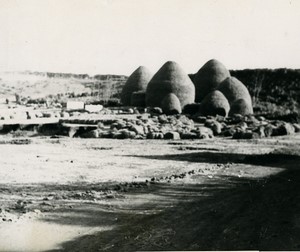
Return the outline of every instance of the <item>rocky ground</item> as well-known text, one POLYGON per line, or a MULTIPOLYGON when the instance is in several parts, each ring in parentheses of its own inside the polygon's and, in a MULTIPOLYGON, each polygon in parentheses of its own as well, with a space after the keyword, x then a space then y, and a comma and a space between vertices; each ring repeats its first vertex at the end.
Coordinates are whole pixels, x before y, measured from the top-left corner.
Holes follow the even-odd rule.
POLYGON ((154 250, 299 250, 300 243, 299 236, 299 152, 300 135, 296 133, 292 135, 246 140, 239 140, 215 136, 214 138, 188 140, 86 139, 65 137, 52 139, 48 137, 16 138, 9 135, 2 135, 0 140, 0 198, 1 204, 0 251, 119 251, 154 250))

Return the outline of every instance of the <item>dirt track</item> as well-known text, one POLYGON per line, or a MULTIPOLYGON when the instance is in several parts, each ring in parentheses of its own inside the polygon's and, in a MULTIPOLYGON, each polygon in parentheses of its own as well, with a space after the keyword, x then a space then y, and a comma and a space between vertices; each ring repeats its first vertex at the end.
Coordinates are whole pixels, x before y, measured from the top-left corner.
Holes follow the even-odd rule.
POLYGON ((0 235, 5 238, 0 243, 0 250, 27 250, 48 251, 58 249, 65 251, 125 251, 148 250, 247 250, 251 249, 270 250, 299 250, 300 244, 299 231, 300 227, 299 182, 299 150, 300 136, 290 138, 274 138, 247 142, 222 139, 215 141, 143 141, 67 139, 47 139, 33 138, 31 143, 24 145, 9 144, 9 139, 5 137, 5 144, 1 144, 0 198, 2 207, 1 217, 5 219, 0 226, 0 235))

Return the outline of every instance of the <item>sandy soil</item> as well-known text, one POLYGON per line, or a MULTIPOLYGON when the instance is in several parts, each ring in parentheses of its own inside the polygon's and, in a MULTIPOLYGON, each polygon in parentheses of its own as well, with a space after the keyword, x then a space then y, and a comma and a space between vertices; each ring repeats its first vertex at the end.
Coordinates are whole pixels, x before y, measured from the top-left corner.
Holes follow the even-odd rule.
POLYGON ((43 138, 31 138, 18 144, 7 136, 0 136, 0 199, 1 203, 0 224, 0 251, 110 251, 167 250, 300 250, 299 178, 300 134, 295 136, 247 141, 238 141, 230 139, 201 140, 193 141, 80 139, 61 138, 57 139, 43 138))

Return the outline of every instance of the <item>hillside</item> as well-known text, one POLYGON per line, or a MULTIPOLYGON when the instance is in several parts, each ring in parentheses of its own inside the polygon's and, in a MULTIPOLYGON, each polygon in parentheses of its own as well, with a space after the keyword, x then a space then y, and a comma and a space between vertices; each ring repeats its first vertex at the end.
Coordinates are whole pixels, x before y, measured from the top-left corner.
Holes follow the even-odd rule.
MULTIPOLYGON (((90 76, 86 74, 57 73, 43 72, 27 72, 8 72, 0 73, 0 98, 3 102, 7 98, 11 100, 15 99, 15 94, 19 94, 21 97, 29 99, 46 98, 61 101, 68 99, 88 100, 94 102, 105 101, 109 100, 118 102, 122 88, 128 77, 123 75, 100 75, 90 76)), ((243 70, 230 70, 231 75, 242 81, 248 88, 253 99, 254 108, 256 112, 264 112, 268 111, 273 112, 283 111, 288 112, 299 112, 300 108, 300 70, 288 69, 245 69, 243 70)), ((189 74, 190 77, 193 81, 193 74, 189 74)))
POLYGON ((107 100, 118 97, 118 95, 121 91, 122 86, 128 77, 121 75, 100 75, 90 76, 86 74, 57 73, 43 72, 31 72, 27 71, 25 72, 8 72, 0 73, 0 98, 5 100, 7 98, 11 100, 15 99, 15 94, 17 94, 24 98, 31 99, 38 99, 46 98, 62 100, 70 98, 85 99, 88 97, 94 97, 96 100, 101 99, 107 100))

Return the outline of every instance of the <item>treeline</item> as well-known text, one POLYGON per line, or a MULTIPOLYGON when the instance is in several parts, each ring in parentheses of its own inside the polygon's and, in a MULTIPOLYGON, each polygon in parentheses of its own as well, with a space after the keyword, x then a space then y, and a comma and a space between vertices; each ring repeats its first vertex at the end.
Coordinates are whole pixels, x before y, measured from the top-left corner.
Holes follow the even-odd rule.
MULTIPOLYGON (((276 105, 287 107, 293 110, 293 108, 300 110, 300 69, 290 69, 283 68, 279 69, 254 69, 234 70, 230 70, 230 74, 238 79, 244 83, 248 89, 250 93, 253 100, 254 106, 260 103, 264 102, 276 105)), ((193 81, 194 74, 189 74, 190 77, 193 81)))
POLYGON ((284 69, 255 69, 233 70, 230 71, 231 75, 237 78, 244 83, 247 87, 253 99, 254 103, 258 101, 262 101, 269 102, 279 105, 287 106, 291 107, 300 105, 300 70, 288 69, 282 68, 284 69))
POLYGON ((17 72, 26 75, 45 76, 49 78, 74 78, 84 80, 89 80, 87 79, 96 80, 121 80, 119 81, 127 80, 127 76, 123 75, 107 74, 95 75, 81 74, 65 73, 45 72, 41 72, 33 71, 35 72, 30 71, 26 71, 22 72, 17 72))
POLYGON ((81 74, 63 73, 55 73, 47 72, 46 74, 48 78, 73 78, 85 80, 90 80, 88 79, 94 80, 92 79, 99 80, 123 80, 127 79, 127 77, 122 75, 113 75, 109 74, 105 75, 99 75, 91 76, 87 74, 81 74))

